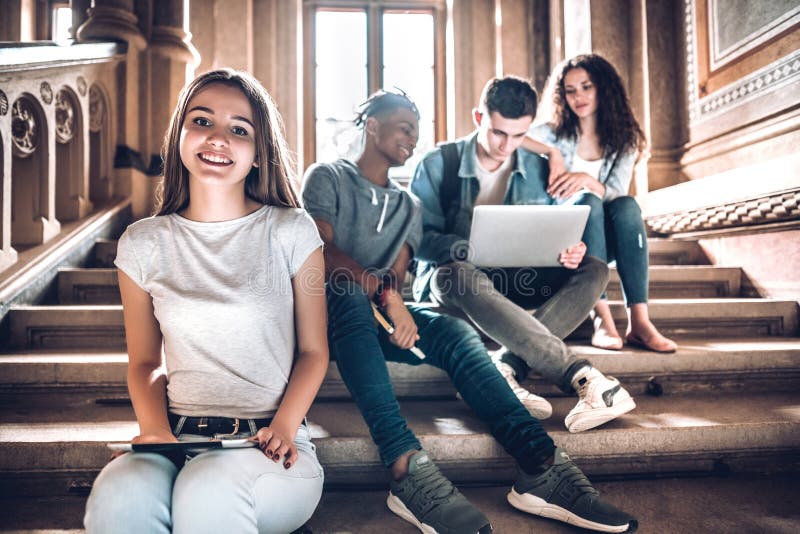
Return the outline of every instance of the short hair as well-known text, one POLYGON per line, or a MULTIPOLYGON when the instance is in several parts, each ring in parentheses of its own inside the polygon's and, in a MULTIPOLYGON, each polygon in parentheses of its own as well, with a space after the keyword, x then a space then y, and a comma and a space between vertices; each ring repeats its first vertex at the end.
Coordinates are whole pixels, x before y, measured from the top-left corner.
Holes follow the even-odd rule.
POLYGON ((508 75, 502 78, 494 78, 488 81, 482 91, 479 103, 479 109, 488 113, 497 112, 505 118, 516 119, 525 116, 535 117, 537 108, 538 95, 528 80, 515 76, 508 75))
POLYGON ((420 115, 415 103, 408 96, 405 92, 398 88, 396 92, 380 90, 370 95, 368 99, 359 106, 359 110, 354 120, 355 125, 362 128, 366 121, 369 117, 386 115, 398 109, 402 108, 411 110, 419 121, 420 115))

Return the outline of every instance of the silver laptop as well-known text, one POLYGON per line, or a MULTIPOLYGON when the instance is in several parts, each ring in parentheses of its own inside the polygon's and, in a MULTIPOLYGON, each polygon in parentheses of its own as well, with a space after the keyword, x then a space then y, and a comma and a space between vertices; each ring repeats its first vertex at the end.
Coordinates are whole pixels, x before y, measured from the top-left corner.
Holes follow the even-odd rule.
POLYGON ((562 205, 558 206, 524 205, 483 205, 474 207, 469 246, 468 260, 475 265, 481 267, 548 267, 561 265, 558 261, 559 254, 564 250, 580 242, 590 211, 590 206, 562 205))

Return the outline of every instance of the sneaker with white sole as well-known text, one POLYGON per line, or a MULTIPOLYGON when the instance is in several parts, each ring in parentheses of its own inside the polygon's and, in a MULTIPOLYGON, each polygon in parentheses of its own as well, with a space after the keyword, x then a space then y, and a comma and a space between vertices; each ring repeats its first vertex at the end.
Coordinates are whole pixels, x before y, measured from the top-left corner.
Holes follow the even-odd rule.
POLYGON ((635 532, 639 523, 632 517, 602 499, 597 491, 582 472, 562 449, 556 448, 553 465, 541 474, 531 475, 521 472, 507 497, 510 504, 517 509, 536 515, 553 519, 584 528, 605 532, 635 532))
POLYGON ((490 521, 461 494, 448 479, 444 477, 425 451, 418 451, 409 458, 408 475, 401 480, 391 482, 387 504, 391 511, 412 524, 425 534, 488 534, 492 532, 490 521))
POLYGON ((582 431, 597 427, 634 409, 636 405, 629 393, 622 387, 617 379, 605 376, 595 368, 587 366, 577 371, 572 381, 580 399, 577 404, 568 414, 565 419, 565 424, 568 430, 573 433, 582 431))
POLYGON ((523 387, 517 382, 513 368, 509 364, 499 360, 495 360, 494 362, 501 375, 505 378, 512 391, 523 405, 533 417, 542 420, 549 418, 552 414, 552 406, 546 399, 532 393, 523 387))

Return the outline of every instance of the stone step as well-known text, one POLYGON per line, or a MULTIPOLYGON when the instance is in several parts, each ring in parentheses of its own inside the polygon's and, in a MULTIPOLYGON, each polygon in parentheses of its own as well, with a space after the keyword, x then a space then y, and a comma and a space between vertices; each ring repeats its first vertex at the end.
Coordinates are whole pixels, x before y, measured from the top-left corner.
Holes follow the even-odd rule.
MULTIPOLYGON (((663 355, 636 349, 627 349, 619 352, 600 350, 585 344, 568 343, 575 354, 588 359, 601 370, 620 379, 633 395, 654 394, 674 395, 691 392, 728 391, 794 391, 800 381, 800 339, 772 337, 745 339, 679 339, 680 347, 675 354, 663 355)), ((127 354, 123 352, 89 353, 20 353, 0 356, 0 399, 44 407, 59 405, 60 395, 79 396, 94 402, 123 402, 127 397, 126 378, 127 354)), ((401 398, 433 399, 454 398, 456 393, 446 373, 429 365, 412 366, 388 362, 396 395, 401 398)), ((350 399, 350 395, 340 377, 335 362, 331 363, 318 398, 328 400, 350 399)), ((560 396, 562 392, 536 375, 532 375, 524 384, 541 395, 560 396)))
MULTIPOLYGON (((798 332, 798 305, 796 301, 783 300, 731 298, 727 299, 656 299, 650 301, 650 316, 656 326, 667 335, 686 337, 725 337, 796 336, 798 332)), ((125 349, 122 307, 117 305, 32 306, 14 306, 8 313, 5 337, 0 340, 8 350, 32 349, 37 350, 79 349, 100 350, 125 349)), ((627 319, 624 305, 618 301, 611 301, 612 312, 619 329, 624 332, 627 319)), ((588 339, 591 334, 591 325, 588 320, 571 335, 569 339, 588 339)))
POLYGON ((57 279, 58 289, 58 303, 62 305, 103 304, 121 304, 121 299, 118 285, 117 272, 116 268, 65 268, 59 270, 57 279))
MULTIPOLYGON (((649 268, 649 297, 655 299, 694 298, 712 298, 735 297, 740 296, 742 272, 741 268, 708 266, 672 266, 654 265, 649 268)), ((616 268, 611 268, 607 291, 609 299, 622 300, 622 295, 619 275, 616 268)))
POLYGON ((9 310, 5 318, 7 325, 7 343, 3 344, 11 350, 22 348, 47 349, 55 348, 62 349, 125 349, 125 343, 122 305, 47 306, 28 305, 30 306, 17 306, 9 310))
MULTIPOLYGON (((689 394, 672 397, 637 396, 638 409, 598 429, 573 435, 564 429, 563 419, 575 402, 574 398, 554 398, 554 416, 542 424, 558 445, 565 447, 587 474, 624 477, 676 473, 709 473, 722 470, 763 472, 800 469, 800 415, 797 408, 800 397, 794 393, 728 394, 689 394)), ((0 496, 31 496, 62 495, 71 487, 75 492, 85 488, 110 457, 105 442, 130 439, 138 430, 131 407, 89 404, 69 406, 65 403, 54 410, 6 407, 0 422, 0 496), (67 421, 62 415, 69 412, 81 416, 67 421)), ((446 475, 458 483, 509 483, 515 475, 514 462, 492 438, 484 425, 462 401, 404 401, 400 406, 410 425, 446 475)), ((364 423, 352 402, 316 402, 309 413, 309 424, 329 485, 353 487, 383 484, 386 477, 364 423)))
MULTIPOLYGON (((784 473, 769 476, 747 475, 716 476, 697 478, 667 478, 632 480, 593 480, 593 484, 608 501, 635 516, 639 523, 639 532, 754 532, 791 533, 800 531, 800 492, 796 492, 796 474, 784 473)), ((328 487, 324 491, 320 504, 307 525, 315 534, 347 533, 370 534, 418 534, 417 529, 391 512, 386 505, 387 489, 339 490, 328 487)), ((13 498, 0 500, 0 516, 5 517, 0 532, 36 534, 75 534, 84 532, 81 525, 87 497, 77 496, 31 499, 13 498)), ((502 534, 565 534, 588 531, 579 530, 556 521, 527 515, 512 508, 506 501, 509 485, 475 487, 462 485, 460 489, 468 499, 490 519, 495 532, 502 534)))
POLYGON ((117 249, 117 240, 105 239, 97 239, 95 243, 90 267, 97 268, 113 268, 117 249))
MULTIPOLYGON (((703 266, 652 266, 649 273, 650 297, 655 298, 701 298, 734 297, 739 295, 741 283, 741 268, 703 266)), ((116 269, 98 268, 65 268, 58 271, 58 303, 63 305, 86 304, 117 304, 121 303, 118 287, 116 269)), ((620 281, 616 268, 612 268, 608 289, 609 299, 622 299, 620 281)), ((410 289, 406 292, 411 296, 410 289)))
POLYGON ((694 241, 674 240, 659 238, 648 238, 648 243, 649 261, 651 265, 710 265, 708 257, 698 242, 694 241))

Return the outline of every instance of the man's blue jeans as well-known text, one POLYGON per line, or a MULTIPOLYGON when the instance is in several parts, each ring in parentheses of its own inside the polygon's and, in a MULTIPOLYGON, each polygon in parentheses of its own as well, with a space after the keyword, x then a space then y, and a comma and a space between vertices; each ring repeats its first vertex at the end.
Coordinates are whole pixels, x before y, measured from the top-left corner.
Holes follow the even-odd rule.
POLYGON ((489 427, 491 433, 525 472, 536 472, 542 463, 554 453, 554 444, 536 419, 531 416, 519 401, 492 362, 477 332, 462 320, 433 312, 423 307, 407 306, 417 326, 420 338, 416 345, 427 355, 422 361, 409 351, 401 349, 390 342, 385 332, 376 325, 369 300, 362 287, 354 282, 336 281, 327 285, 329 347, 343 379, 367 423, 384 465, 388 467, 407 451, 421 448, 419 441, 407 425, 394 394, 386 364, 387 360, 416 365, 426 363, 445 370, 464 400, 489 427))
POLYGON ((648 302, 648 269, 649 265, 646 233, 640 209, 635 199, 629 196, 619 197, 605 204, 596 195, 586 194, 576 204, 589 205, 592 209, 582 238, 587 246, 587 256, 594 256, 608 263, 615 261, 620 279, 626 306, 648 302))

